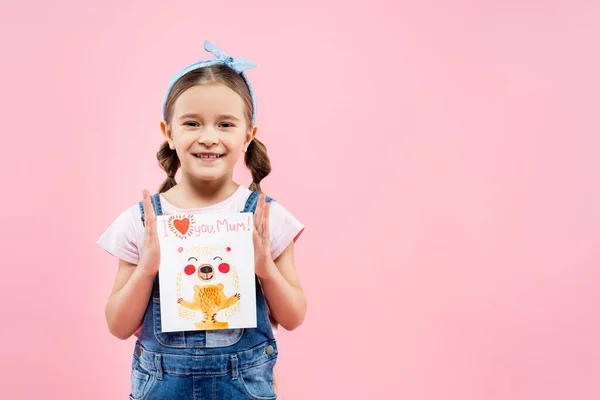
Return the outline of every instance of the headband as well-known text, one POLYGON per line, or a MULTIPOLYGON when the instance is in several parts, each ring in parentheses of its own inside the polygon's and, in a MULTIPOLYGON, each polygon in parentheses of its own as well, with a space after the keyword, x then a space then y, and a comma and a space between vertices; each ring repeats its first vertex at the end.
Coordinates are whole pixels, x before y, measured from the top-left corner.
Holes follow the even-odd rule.
POLYGON ((179 70, 171 79, 168 84, 163 106, 163 117, 166 118, 166 104, 167 98, 172 88, 177 81, 186 74, 192 71, 218 64, 222 64, 227 66, 237 72, 244 80, 248 87, 252 102, 252 124, 254 124, 256 119, 256 113, 257 107, 255 95, 252 86, 243 71, 256 67, 255 64, 242 58, 232 57, 227 55, 216 47, 214 44, 206 40, 204 43, 205 50, 211 53, 215 56, 215 59, 204 60, 193 63, 179 70))

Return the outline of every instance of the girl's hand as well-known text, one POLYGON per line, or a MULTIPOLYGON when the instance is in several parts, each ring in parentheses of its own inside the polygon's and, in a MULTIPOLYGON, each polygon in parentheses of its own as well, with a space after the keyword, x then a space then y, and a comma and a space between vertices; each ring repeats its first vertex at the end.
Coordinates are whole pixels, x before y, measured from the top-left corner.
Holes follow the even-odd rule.
POLYGON ((271 252, 271 248, 269 224, 269 219, 270 203, 266 202, 266 194, 261 194, 259 198, 257 207, 254 216, 254 226, 253 237, 255 260, 255 271, 259 278, 268 278, 272 275, 276 267, 272 259, 271 252))
POLYGON ((160 245, 157 232, 156 223, 156 216, 150 199, 150 195, 148 191, 144 189, 143 194, 145 232, 144 241, 141 252, 139 266, 145 275, 153 277, 157 275, 160 262, 160 245))

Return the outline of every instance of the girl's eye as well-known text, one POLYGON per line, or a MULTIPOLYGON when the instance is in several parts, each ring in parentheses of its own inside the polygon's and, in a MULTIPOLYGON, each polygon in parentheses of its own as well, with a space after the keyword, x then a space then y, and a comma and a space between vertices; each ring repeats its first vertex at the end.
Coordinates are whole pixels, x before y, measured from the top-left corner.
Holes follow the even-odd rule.
POLYGON ((196 122, 190 121, 183 124, 186 126, 198 127, 200 125, 196 122))
POLYGON ((221 127, 225 128, 229 128, 234 126, 234 125, 228 122, 225 122, 221 124, 221 127))

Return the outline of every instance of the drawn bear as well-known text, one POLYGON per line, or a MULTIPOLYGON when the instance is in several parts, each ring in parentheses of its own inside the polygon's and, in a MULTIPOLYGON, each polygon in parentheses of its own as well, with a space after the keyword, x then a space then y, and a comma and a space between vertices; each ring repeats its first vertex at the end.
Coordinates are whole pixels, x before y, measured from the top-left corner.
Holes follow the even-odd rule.
POLYGON ((229 265, 223 258, 232 249, 228 248, 198 246, 187 249, 180 248, 181 260, 186 264, 182 272, 191 278, 186 284, 193 285, 194 296, 191 302, 179 297, 177 301, 182 307, 202 313, 204 318, 201 322, 195 322, 196 328, 201 330, 222 329, 228 329, 229 323, 217 320, 217 313, 238 304, 241 295, 237 293, 227 297, 225 291, 239 286, 236 270, 229 265))

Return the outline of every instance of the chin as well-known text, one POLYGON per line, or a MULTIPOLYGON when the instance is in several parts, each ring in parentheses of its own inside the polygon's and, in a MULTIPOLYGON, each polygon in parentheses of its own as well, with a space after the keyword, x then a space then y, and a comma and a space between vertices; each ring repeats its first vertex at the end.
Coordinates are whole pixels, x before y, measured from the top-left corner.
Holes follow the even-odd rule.
POLYGON ((199 180, 207 182, 210 182, 219 180, 225 178, 227 174, 225 173, 205 173, 207 172, 199 173, 197 172, 192 174, 193 178, 199 180))

